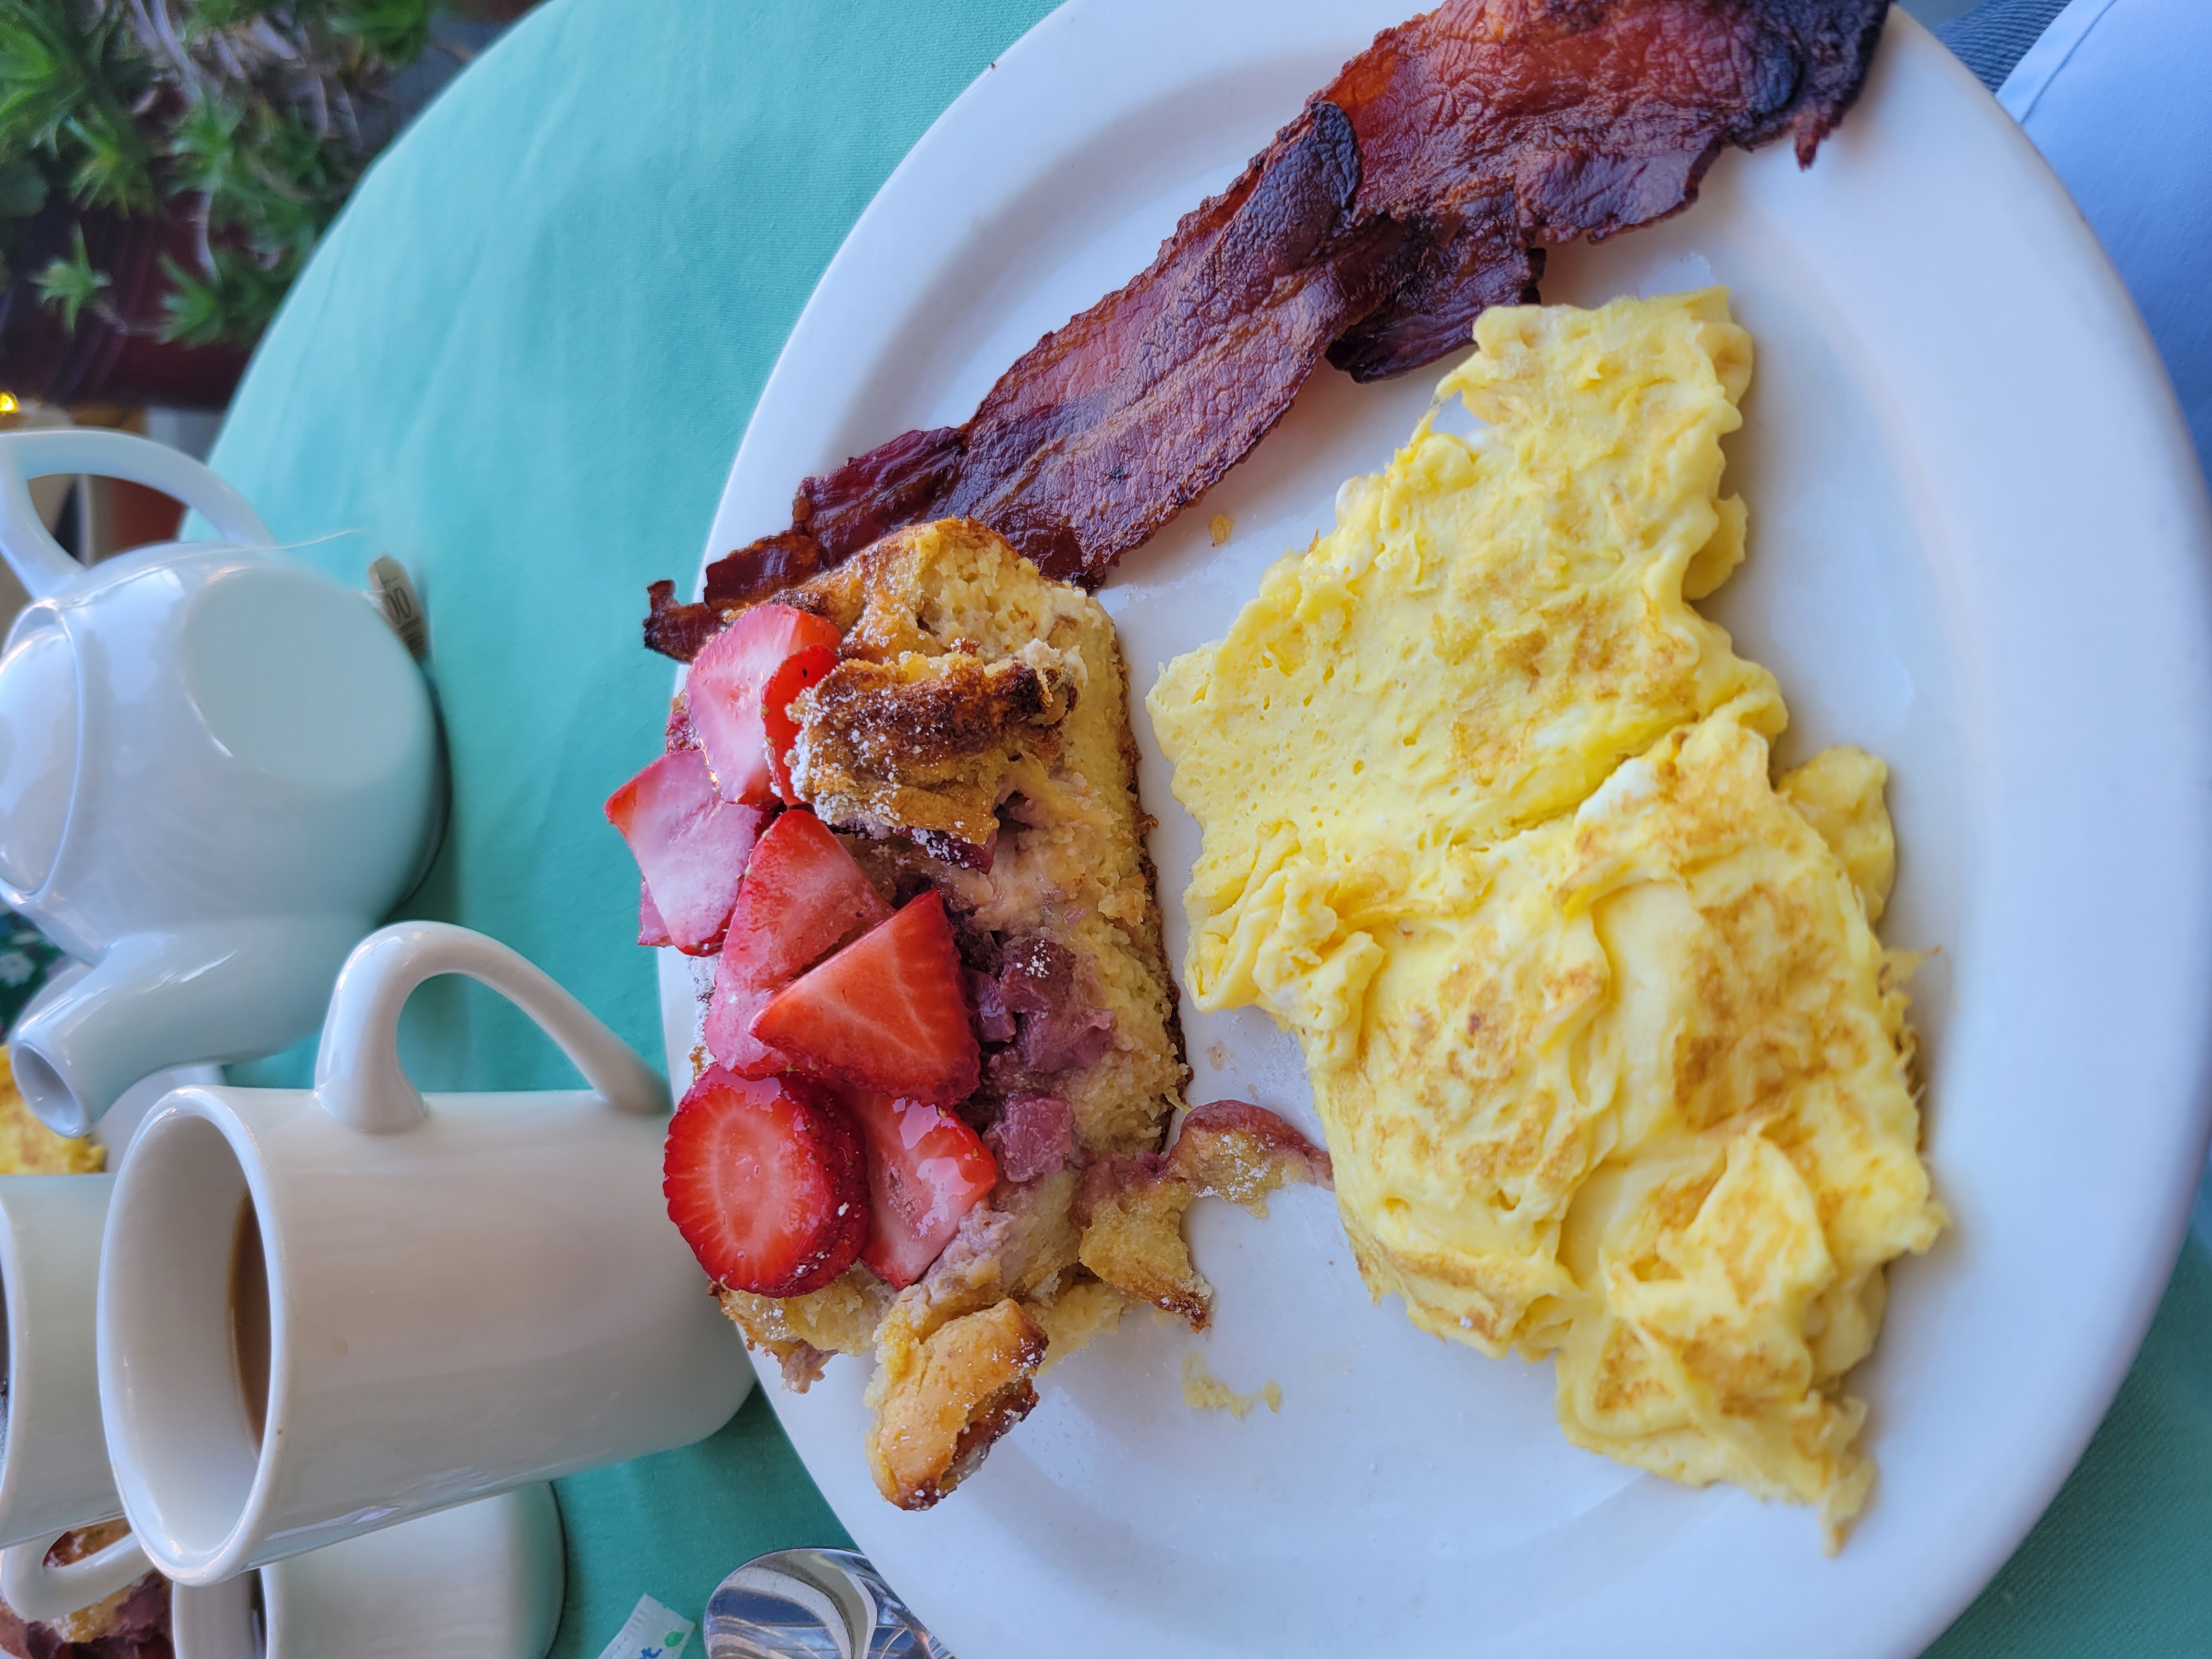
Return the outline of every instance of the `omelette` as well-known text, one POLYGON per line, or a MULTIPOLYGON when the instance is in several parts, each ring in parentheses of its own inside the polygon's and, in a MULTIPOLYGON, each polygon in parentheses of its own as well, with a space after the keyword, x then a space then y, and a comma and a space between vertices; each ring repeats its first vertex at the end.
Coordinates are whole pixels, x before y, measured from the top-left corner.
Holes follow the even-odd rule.
POLYGON ((1744 557, 1746 509, 1722 490, 1723 436, 1738 428, 1753 353, 1721 289, 1604 306, 1492 308, 1475 325, 1476 352, 1442 382, 1480 424, 1464 439, 1425 419, 1383 471, 1342 488, 1334 531, 1276 564, 1224 639, 1167 665, 1147 705, 1204 846, 1188 888, 1187 981, 1200 1007, 1260 1006, 1300 1041, 1335 1168, 1340 1212, 1370 1290, 1399 1296, 1417 1326, 1496 1356, 1554 1357, 1559 1420, 1574 1443, 1674 1479, 1816 1504, 1835 1548, 1874 1480, 1847 1375, 1875 1340, 1890 1260, 1929 1248, 1945 1221, 1921 1157, 1904 982, 1912 963, 1875 936, 1896 864, 1881 761, 1840 747, 1776 777, 1768 747, 1788 721, 1780 685, 1694 609, 1744 557))

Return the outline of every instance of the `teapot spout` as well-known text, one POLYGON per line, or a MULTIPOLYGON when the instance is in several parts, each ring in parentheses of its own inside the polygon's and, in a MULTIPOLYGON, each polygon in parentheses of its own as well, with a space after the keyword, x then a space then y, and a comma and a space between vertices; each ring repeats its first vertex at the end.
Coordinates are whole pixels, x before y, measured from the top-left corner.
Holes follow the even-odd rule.
POLYGON ((355 944, 369 930, 367 920, 346 915, 254 919, 119 939, 90 969, 57 979, 25 1011, 9 1042, 15 1081, 36 1116, 59 1134, 84 1135, 129 1087, 153 1072, 178 1066, 243 1059, 276 1052, 313 1033, 321 1023, 334 978, 355 944))

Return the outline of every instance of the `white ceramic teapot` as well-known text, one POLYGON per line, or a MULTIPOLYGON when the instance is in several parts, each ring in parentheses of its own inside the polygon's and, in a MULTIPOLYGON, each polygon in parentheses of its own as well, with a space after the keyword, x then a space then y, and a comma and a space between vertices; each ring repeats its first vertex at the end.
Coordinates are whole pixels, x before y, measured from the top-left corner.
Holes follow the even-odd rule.
POLYGON ((16 1081, 40 1116, 62 1133, 80 1134, 142 1076, 173 1065, 270 1054, 314 1031, 345 955, 420 878, 434 848, 445 805, 441 754, 423 677, 370 599, 279 552, 251 508, 212 472, 174 450, 118 432, 70 430, 0 434, 0 551, 32 596, 0 653, 0 894, 76 959, 26 1010, 9 1042, 16 1081), (28 480, 59 473, 91 473, 145 483, 196 508, 224 539, 156 545, 83 568, 52 540, 30 503, 28 480))

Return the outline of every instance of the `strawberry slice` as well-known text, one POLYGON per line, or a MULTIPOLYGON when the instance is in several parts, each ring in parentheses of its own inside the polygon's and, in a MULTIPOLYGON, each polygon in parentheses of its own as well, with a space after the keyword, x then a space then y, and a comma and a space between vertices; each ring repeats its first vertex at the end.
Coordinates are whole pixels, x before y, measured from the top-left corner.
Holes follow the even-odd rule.
POLYGON ((748 974, 748 964, 726 951, 719 961, 702 1031, 705 1046, 715 1062, 738 1075, 759 1079, 799 1069, 794 1061, 752 1036, 750 1023, 788 981, 787 976, 762 981, 748 974))
POLYGON ((892 914, 849 852, 811 812, 795 808, 781 815, 759 840, 739 888, 717 968, 704 1030, 708 1050, 719 1063, 744 1075, 760 1078, 793 1068, 791 1061, 751 1036, 752 1018, 792 980, 853 934, 877 927, 892 914))
POLYGON ((711 766, 724 799, 760 804, 776 799, 793 802, 786 764, 797 727, 787 713, 791 700, 836 665, 840 635, 834 623, 787 605, 763 603, 745 611, 699 653, 686 678, 686 697, 690 726, 711 766))
POLYGON ((848 1109, 827 1088, 802 1078, 752 1081, 710 1067, 689 1091, 671 1121, 664 1158, 664 1193, 671 1218, 708 1274, 721 1285, 763 1296, 787 1297, 818 1290, 842 1274, 858 1256, 870 1229, 862 1141, 848 1109))
POLYGON ((654 947, 665 947, 674 943, 653 898, 650 888, 641 878, 639 912, 639 945, 654 947))
POLYGON ((793 809, 781 813, 758 841, 739 888, 731 918, 728 948, 740 951, 766 971, 787 978, 811 966, 853 934, 873 929, 893 915, 848 848, 809 810, 793 809))
POLYGON ((949 1107, 975 1091, 980 1079, 980 1054, 963 968, 940 896, 932 890, 914 900, 894 915, 779 993, 751 1021, 752 1036, 811 1071, 905 1100, 949 1107))
POLYGON ((696 749, 665 752, 613 793, 605 803, 605 815, 628 842, 670 942, 690 955, 711 954, 720 945, 735 900, 739 881, 768 814, 757 807, 725 802, 717 796, 705 757, 696 749))
POLYGON ((921 1277, 954 1236, 963 1218, 994 1188, 1000 1173, 990 1152, 967 1123, 934 1106, 900 1101, 863 1090, 846 1090, 842 1096, 860 1128, 866 1146, 872 1227, 860 1259, 893 1288, 904 1289, 921 1277))

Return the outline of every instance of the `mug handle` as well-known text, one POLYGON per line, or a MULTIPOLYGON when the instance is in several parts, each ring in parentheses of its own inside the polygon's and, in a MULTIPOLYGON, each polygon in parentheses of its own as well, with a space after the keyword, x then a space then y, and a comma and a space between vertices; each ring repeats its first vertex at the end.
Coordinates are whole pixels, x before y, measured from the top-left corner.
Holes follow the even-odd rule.
POLYGON ((181 452, 133 434, 97 428, 68 428, 0 434, 0 551, 33 599, 49 597, 85 569, 47 532, 30 497, 29 481, 53 475, 82 473, 118 478, 153 488, 182 502, 207 519, 226 540, 243 545, 270 546, 272 538, 250 505, 212 471, 181 452))
POLYGON ((497 991, 529 1015, 559 1046, 596 1091, 617 1109, 642 1115, 665 1115, 672 1107, 667 1083, 568 991, 518 953, 481 933, 446 923, 418 921, 394 924, 368 936, 352 951, 335 984, 318 1054, 314 1093, 325 1110, 355 1130, 374 1133, 400 1132, 422 1120, 423 1098, 401 1066, 397 1048, 398 1020, 409 997, 426 980, 449 973, 461 973, 497 991))
POLYGON ((0 1552, 0 1599, 24 1620, 49 1624, 95 1605, 137 1581, 153 1569, 133 1534, 127 1534, 88 1557, 70 1563, 50 1566, 46 1555, 62 1534, 44 1540, 15 1546, 0 1552))

